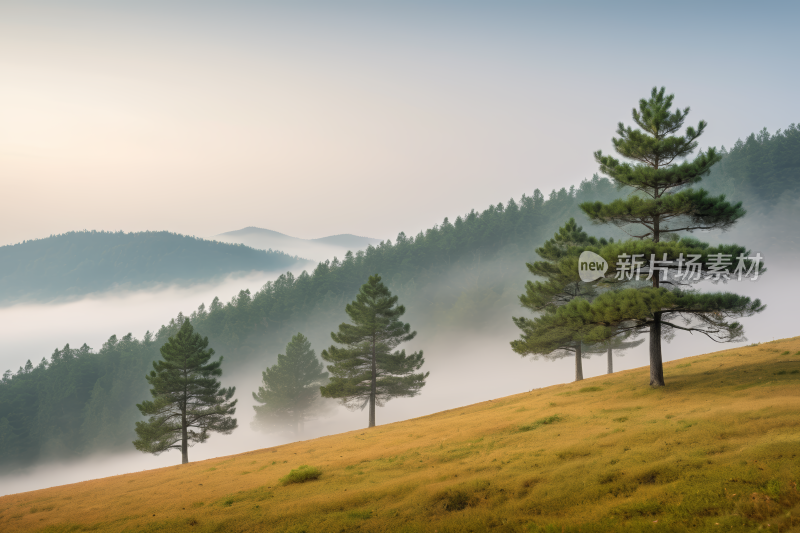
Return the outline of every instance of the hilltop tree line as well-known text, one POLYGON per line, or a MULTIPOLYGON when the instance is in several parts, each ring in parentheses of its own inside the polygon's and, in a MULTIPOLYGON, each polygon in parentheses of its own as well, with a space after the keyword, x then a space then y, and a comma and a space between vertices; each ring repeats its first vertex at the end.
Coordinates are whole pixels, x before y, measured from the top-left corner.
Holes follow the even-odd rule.
POLYGON ((739 139, 729 150, 723 146, 720 151, 721 161, 712 168, 706 181, 708 190, 715 193, 723 193, 733 200, 745 201, 748 209, 751 213, 772 211, 782 200, 797 200, 800 196, 800 125, 790 124, 787 128, 771 134, 765 128, 757 133, 752 133, 744 140, 739 139))
MULTIPOLYGON (((583 353, 600 353, 630 345, 629 336, 649 331, 653 387, 665 384, 660 367, 660 339, 676 330, 689 329, 727 341, 741 339, 741 325, 733 319, 763 310, 760 302, 727 294, 699 294, 690 287, 660 287, 657 276, 648 286, 614 283, 608 276, 576 292, 569 289, 576 280, 558 275, 569 267, 575 275, 579 253, 590 249, 608 261, 614 274, 620 253, 655 253, 673 260, 681 253, 698 252, 703 273, 708 272, 712 253, 750 253, 738 244, 713 247, 689 237, 663 237, 680 231, 729 227, 745 213, 740 205, 690 188, 721 158, 711 148, 693 161, 672 166, 673 160, 686 157, 694 148, 705 123, 679 136, 669 136, 682 126, 687 111, 670 112, 671 97, 655 91, 649 101, 643 100, 633 118, 644 131, 621 127, 614 145, 620 154, 638 161, 634 166, 597 153, 601 169, 614 180, 596 177, 568 190, 553 191, 546 200, 540 192, 456 218, 411 237, 401 233, 396 239, 343 258, 319 263, 313 273, 285 274, 253 294, 245 290, 224 304, 217 298, 186 317, 181 315, 140 341, 128 335, 119 340, 114 336, 95 354, 85 344, 79 351, 66 347, 35 367, 30 362, 15 374, 5 373, 0 391, 0 443, 12 452, 7 456, 29 461, 49 454, 62 457, 130 441, 130 426, 140 417, 132 408, 143 392, 141 377, 158 357, 161 347, 187 324, 210 341, 232 369, 276 351, 301 332, 337 322, 348 301, 356 295, 366 279, 377 273, 397 292, 414 296, 420 303, 462 272, 467 283, 481 284, 482 266, 502 257, 523 263, 533 255, 536 245, 573 214, 596 223, 612 223, 626 230, 638 223, 646 228, 631 240, 612 240, 608 237, 620 234, 597 226, 596 236, 589 236, 573 221, 537 252, 546 263, 529 263, 530 272, 546 281, 530 284, 521 298, 522 305, 540 313, 532 319, 516 319, 524 334, 513 348, 522 354, 549 355, 572 351, 578 365, 583 353), (617 186, 627 185, 639 191, 623 200, 617 186), (666 320, 669 315, 688 317, 691 325, 666 320)), ((352 405, 364 395, 364 361, 377 361, 378 350, 365 360, 364 339, 346 328, 333 336, 335 341, 352 347, 326 349, 322 357, 335 364, 353 356, 352 373, 333 373, 334 381, 319 387, 352 405)), ((421 367, 421 353, 403 357, 410 377, 421 367)), ((373 379, 366 405, 381 404, 377 382, 373 379)), ((269 404, 270 372, 265 372, 263 389, 256 395, 269 404)), ((778 134, 780 143, 796 134, 778 134)))
POLYGON ((398 235, 395 242, 385 241, 364 251, 346 254, 344 258, 319 263, 311 273, 303 272, 298 277, 288 272, 253 294, 247 290, 241 291, 226 304, 215 298, 207 308, 204 304, 190 315, 193 324, 236 366, 257 356, 265 346, 273 352, 282 348, 295 332, 314 329, 312 324, 320 320, 336 324, 342 317, 342 310, 369 276, 379 273, 391 289, 399 293, 417 295, 441 290, 461 272, 472 270, 479 272, 481 266, 501 257, 516 261, 529 257, 538 242, 574 209, 575 204, 590 198, 614 198, 617 194, 609 180, 595 177, 583 182, 580 187, 553 191, 547 201, 538 189, 530 196, 491 206, 481 213, 473 211, 452 221, 447 218, 440 224, 414 236, 398 235), (445 272, 451 280, 442 279, 445 272))

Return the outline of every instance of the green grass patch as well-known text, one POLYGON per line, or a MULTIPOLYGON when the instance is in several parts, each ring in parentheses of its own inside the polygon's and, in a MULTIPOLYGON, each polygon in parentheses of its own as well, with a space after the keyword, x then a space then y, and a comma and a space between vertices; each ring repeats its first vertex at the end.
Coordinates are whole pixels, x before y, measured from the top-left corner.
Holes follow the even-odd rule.
POLYGON ((603 390, 601 387, 593 386, 589 387, 585 387, 580 389, 579 392, 583 393, 592 392, 598 392, 603 390))
POLYGON ((523 432, 530 431, 538 428, 543 425, 547 425, 555 423, 562 420, 558 414, 543 418, 530 424, 519 427, 518 431, 523 432))
POLYGON ((291 470, 289 474, 279 479, 282 486, 297 483, 303 483, 309 481, 318 479, 322 475, 322 471, 318 468, 314 467, 310 467, 307 465, 302 465, 297 469, 291 470))

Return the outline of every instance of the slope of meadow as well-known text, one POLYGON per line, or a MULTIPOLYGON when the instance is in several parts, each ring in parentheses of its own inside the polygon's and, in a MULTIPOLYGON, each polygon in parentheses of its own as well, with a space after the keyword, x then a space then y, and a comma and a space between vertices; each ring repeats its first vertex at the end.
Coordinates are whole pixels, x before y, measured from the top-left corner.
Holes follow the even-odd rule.
POLYGON ((764 528, 774 532, 800 529, 800 343, 799 337, 673 361, 665 365, 667 388, 650 390, 647 367, 519 394, 403 422, 228 457, 9 496, 0 498, 0 531, 408 531, 452 532, 471 531, 751 531, 764 528), (303 465, 319 468, 323 474, 316 480, 283 486, 278 479, 303 465))

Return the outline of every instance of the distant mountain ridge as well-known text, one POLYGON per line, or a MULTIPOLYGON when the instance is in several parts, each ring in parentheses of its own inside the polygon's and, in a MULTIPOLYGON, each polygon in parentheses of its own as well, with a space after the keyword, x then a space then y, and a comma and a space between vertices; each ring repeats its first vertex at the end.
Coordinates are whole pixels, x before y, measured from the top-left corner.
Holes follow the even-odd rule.
POLYGON ((295 255, 318 261, 331 259, 335 256, 342 258, 347 251, 365 250, 371 245, 376 246, 382 241, 378 239, 347 234, 342 234, 312 239, 303 239, 283 234, 277 231, 250 226, 243 229, 222 233, 211 238, 221 242, 241 244, 254 248, 265 250, 278 250, 291 255, 295 255))
POLYGON ((20 301, 45 301, 82 296, 89 293, 105 291, 119 286, 134 289, 163 284, 183 284, 201 282, 238 272, 265 271, 285 271, 300 263, 305 267, 309 262, 278 251, 265 251, 244 246, 213 241, 163 231, 134 233, 93 231, 67 233, 0 247, 0 302, 5 304, 20 301))
POLYGON ((324 243, 337 246, 352 247, 360 249, 365 248, 370 244, 375 245, 379 244, 380 240, 371 238, 358 236, 350 234, 340 234, 314 239, 310 239, 311 241, 324 243))

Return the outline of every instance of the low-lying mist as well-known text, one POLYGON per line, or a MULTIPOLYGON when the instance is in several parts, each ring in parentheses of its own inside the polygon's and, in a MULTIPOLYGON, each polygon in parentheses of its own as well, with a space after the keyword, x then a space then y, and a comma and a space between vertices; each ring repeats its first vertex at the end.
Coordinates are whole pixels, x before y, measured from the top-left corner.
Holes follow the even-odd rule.
MULTIPOLYGON (((519 335, 509 317, 523 315, 514 298, 523 291, 519 265, 513 266, 515 273, 507 274, 512 266, 501 261, 485 265, 481 271, 461 270, 444 274, 453 280, 452 287, 441 294, 453 302, 449 312, 455 320, 444 328, 433 325, 439 310, 413 308, 428 305, 407 287, 395 290, 409 310, 404 318, 419 335, 404 347, 407 351, 424 350, 426 362, 423 369, 431 374, 419 397, 392 400, 377 410, 377 424, 382 425, 574 380, 574 362, 570 357, 554 361, 524 359, 510 350, 509 342, 519 335), (493 280, 484 278, 492 272, 506 281, 499 300, 491 307, 498 316, 465 318, 458 314, 461 301, 466 311, 475 312, 474 301, 468 306, 470 276, 475 275, 474 286, 493 286, 493 280)), ((224 301, 247 287, 253 292, 275 276, 260 274, 187 289, 168 288, 160 291, 102 295, 67 304, 17 306, 0 310, 0 318, 6 326, 0 335, 3 351, 0 360, 4 368, 15 368, 30 359, 35 363, 69 341, 74 348, 85 342, 96 349, 112 334, 123 335, 129 331, 138 336, 167 322, 180 311, 188 315, 201 302, 208 304, 215 295, 224 301)), ((302 435, 261 433, 251 429, 254 401, 251 394, 261 383, 261 372, 275 361, 278 351, 264 351, 264 355, 226 372, 223 364, 222 386, 236 385, 238 429, 228 436, 213 434, 207 443, 193 447, 188 454, 191 462, 367 427, 367 411, 349 411, 337 404, 323 418, 307 422, 302 435)), ((794 308, 800 296, 800 286, 795 279, 800 255, 763 252, 769 271, 757 281, 733 281, 715 286, 705 282, 698 287, 705 291, 729 291, 761 299, 768 307, 764 313, 743 321, 749 344, 798 335, 794 308)), ((129 453, 99 454, 68 462, 45 462, 15 474, 0 477, 0 495, 125 473, 180 464, 180 453, 172 452, 156 457, 136 452, 132 445, 129 453)), ((666 361, 737 346, 733 344, 718 344, 702 336, 679 331, 672 342, 662 347, 666 361)), ((648 348, 646 343, 614 359, 615 372, 648 365, 648 348)), ((599 354, 583 361, 584 376, 589 378, 606 374, 606 354, 599 354)), ((330 344, 328 331, 302 331, 311 339, 317 355, 330 344)), ((669 387, 670 374, 664 376, 669 387)))
POLYGON ((154 332, 181 311, 187 314, 204 302, 207 307, 216 295, 223 303, 243 289, 258 290, 268 281, 276 279, 282 272, 255 272, 229 276, 220 281, 190 286, 169 286, 151 290, 108 292, 93 294, 76 301, 49 304, 25 303, 0 308, 0 322, 3 326, 0 336, 0 373, 8 369, 15 371, 29 360, 35 365, 44 357, 48 358, 55 348, 62 348, 68 342, 73 349, 85 343, 96 350, 113 334, 120 336, 130 333, 140 339, 147 330, 154 332))
MULTIPOLYGON (((508 342, 510 329, 493 335, 471 335, 465 332, 449 333, 432 340, 422 333, 405 348, 409 350, 424 349, 426 360, 423 370, 430 371, 428 382, 418 397, 394 399, 376 411, 377 424, 383 425, 487 400, 572 380, 574 375, 573 361, 569 359, 552 362, 523 359, 511 351, 508 342)), ((234 375, 224 374, 221 380, 224 386, 236 385, 238 428, 230 435, 213 434, 208 442, 194 446, 188 453, 191 462, 304 440, 367 427, 367 410, 350 411, 336 403, 324 419, 307 422, 303 433, 297 437, 289 433, 264 433, 255 431, 249 426, 254 417, 252 393, 260 386, 262 368, 273 361, 265 358, 263 364, 256 363, 234 375)), ((100 454, 68 462, 46 462, 10 476, 0 476, 0 495, 9 494, 104 477, 180 464, 180 453, 175 451, 156 456, 136 452, 131 444, 131 453, 100 454)), ((593 375, 605 372, 605 360, 600 358, 584 362, 585 373, 593 375)), ((627 360, 634 361, 634 356, 618 359, 621 369, 627 360)))

